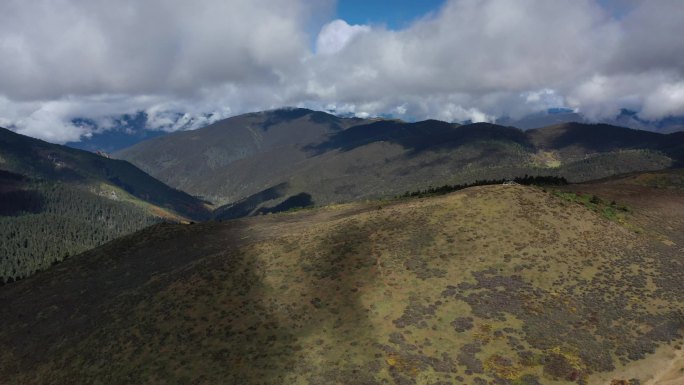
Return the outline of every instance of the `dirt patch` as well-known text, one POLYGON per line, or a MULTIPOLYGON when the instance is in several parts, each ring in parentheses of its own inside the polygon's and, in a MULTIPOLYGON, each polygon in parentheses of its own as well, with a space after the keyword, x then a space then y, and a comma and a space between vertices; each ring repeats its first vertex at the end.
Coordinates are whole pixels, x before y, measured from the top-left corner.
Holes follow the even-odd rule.
POLYGON ((609 373, 600 373, 591 376, 588 382, 589 385, 610 385, 617 382, 622 381, 628 384, 634 383, 642 385, 680 385, 684 384, 684 350, 680 347, 679 349, 669 345, 665 345, 657 349, 655 353, 642 360, 630 363, 609 373))

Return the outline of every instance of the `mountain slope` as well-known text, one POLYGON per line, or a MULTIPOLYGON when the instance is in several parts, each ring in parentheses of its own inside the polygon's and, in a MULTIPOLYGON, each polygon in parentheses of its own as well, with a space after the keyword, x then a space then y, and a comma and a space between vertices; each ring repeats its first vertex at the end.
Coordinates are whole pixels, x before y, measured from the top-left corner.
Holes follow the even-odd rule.
POLYGON ((163 220, 200 219, 208 217, 208 210, 200 200, 167 186, 125 161, 110 159, 94 154, 29 138, 0 128, 0 225, 0 283, 25 277, 62 260, 69 255, 74 255, 122 235, 127 234, 163 220))
POLYGON ((340 118, 325 113, 302 109, 273 111, 237 116, 198 130, 174 134, 140 143, 117 154, 171 185, 225 206, 220 209, 218 218, 234 218, 235 213, 255 213, 268 210, 298 196, 308 195, 312 203, 320 205, 329 203, 396 195, 434 185, 469 183, 479 179, 511 178, 525 174, 563 176, 572 181, 584 181, 626 172, 661 169, 675 165, 684 158, 684 139, 677 137, 604 125, 566 124, 525 132, 515 128, 483 123, 462 125, 431 120, 413 123, 391 120, 367 121, 340 118))
MULTIPOLYGON (((292 213, 194 225, 157 225, 68 260, 55 268, 0 290, 0 306, 10 311, 0 313, 0 375, 6 383, 231 383, 474 384, 598 384, 597 374, 620 380, 630 364, 643 365, 638 380, 647 381, 654 359, 661 359, 681 343, 684 309, 681 249, 684 231, 680 219, 666 244, 660 237, 660 224, 645 220, 651 213, 638 205, 613 220, 587 206, 566 199, 568 191, 553 193, 522 186, 488 186, 468 189, 445 196, 383 203, 349 204, 292 213)), ((684 218, 684 193, 673 191, 669 199, 680 218, 684 218)), ((642 200, 657 200, 659 190, 647 186, 641 193, 642 200)))
POLYGON ((255 193, 268 184, 281 171, 291 168, 293 164, 307 157, 297 149, 307 144, 320 141, 328 134, 337 131, 361 120, 357 119, 341 119, 334 116, 303 109, 291 109, 241 115, 211 125, 199 130, 178 132, 145 141, 116 153, 117 157, 127 160, 169 184, 196 195, 204 195, 208 200, 225 202, 227 196, 230 201, 255 193), (253 157, 262 158, 278 165, 265 164, 261 167, 245 166, 239 162, 253 157))
POLYGON ((59 181, 66 183, 105 183, 122 189, 138 199, 147 201, 158 206, 190 218, 199 218, 206 215, 207 211, 202 202, 183 192, 169 187, 127 162, 101 156, 85 151, 49 143, 17 134, 8 130, 0 128, 0 167, 5 170, 41 179, 59 181))
POLYGON ((473 135, 478 130, 456 130, 458 125, 434 121, 415 123, 385 120, 375 122, 340 118, 327 114, 303 109, 274 111, 238 116, 195 131, 174 134, 144 142, 116 154, 170 184, 218 203, 235 203, 243 199, 253 201, 265 191, 284 184, 280 197, 260 204, 270 207, 299 194, 310 194, 316 204, 389 195, 424 187, 433 180, 440 181, 460 170, 465 162, 473 163, 473 170, 467 170, 468 175, 457 179, 471 179, 477 168, 490 166, 494 157, 508 162, 498 174, 505 175, 522 170, 514 165, 527 156, 518 141, 496 140, 496 133, 484 138, 473 135), (459 152, 450 151, 458 145, 459 152))

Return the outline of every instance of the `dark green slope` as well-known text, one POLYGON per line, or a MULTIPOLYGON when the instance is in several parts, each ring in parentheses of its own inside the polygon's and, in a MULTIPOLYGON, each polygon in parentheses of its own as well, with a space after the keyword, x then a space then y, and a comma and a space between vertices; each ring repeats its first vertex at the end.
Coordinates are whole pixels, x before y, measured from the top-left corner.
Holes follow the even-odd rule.
POLYGON ((203 218, 208 214, 203 202, 181 191, 170 187, 150 176, 128 162, 104 157, 90 152, 53 144, 21 135, 0 127, 0 168, 9 171, 45 180, 82 184, 105 183, 122 189, 134 197, 189 218, 203 218))
POLYGON ((155 223, 166 220, 203 219, 208 216, 208 211, 200 200, 167 186, 125 161, 109 159, 87 152, 32 139, 0 128, 0 283, 24 278, 70 256, 155 223))
POLYGON ((661 152, 677 162, 684 160, 684 138, 680 133, 666 134, 630 129, 623 127, 601 124, 566 123, 527 131, 526 134, 532 144, 537 148, 544 150, 552 150, 561 153, 563 157, 569 159, 586 157, 587 154, 608 153, 619 151, 641 149, 661 152))
POLYGON ((508 142, 523 147, 530 147, 525 135, 521 130, 511 127, 506 127, 485 123, 479 123, 467 125, 460 125, 434 120, 429 120, 413 123, 387 120, 362 125, 358 125, 332 135, 325 141, 316 145, 307 146, 307 150, 312 150, 319 154, 332 150, 348 151, 377 142, 387 142, 401 145, 404 149, 410 149, 412 156, 424 151, 456 148, 470 143, 492 141, 508 142))
POLYGON ((237 116, 198 130, 174 134, 140 143, 117 154, 168 184, 224 205, 217 213, 217 217, 226 218, 272 211, 275 206, 295 207, 286 202, 304 202, 301 197, 308 196, 314 205, 395 195, 439 185, 471 183, 477 180, 511 178, 525 174, 562 176, 571 181, 584 181, 629 172, 660 169, 680 165, 684 156, 684 138, 606 125, 564 124, 525 132, 516 128, 484 123, 461 125, 432 120, 410 123, 394 120, 374 120, 347 119, 305 109, 262 112, 237 116))

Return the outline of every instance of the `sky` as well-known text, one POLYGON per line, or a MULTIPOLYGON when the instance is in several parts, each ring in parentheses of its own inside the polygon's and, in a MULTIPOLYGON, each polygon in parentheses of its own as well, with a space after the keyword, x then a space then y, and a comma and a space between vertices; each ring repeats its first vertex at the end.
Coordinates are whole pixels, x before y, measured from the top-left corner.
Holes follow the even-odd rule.
POLYGON ((344 20, 349 24, 382 26, 392 30, 398 30, 409 27, 412 22, 431 14, 435 13, 442 7, 445 2, 444 0, 408 0, 400 1, 380 0, 376 1, 362 0, 337 1, 336 14, 336 18, 344 20))
POLYGON ((145 111, 149 129, 169 131, 196 128, 239 113, 291 106, 312 108, 361 117, 390 115, 399 118, 492 121, 501 116, 517 117, 554 107, 571 108, 594 120, 614 116, 624 107, 638 112, 642 118, 655 119, 684 114, 684 0, 445 0, 403 1, 311 0, 120 0, 2 0, 0 8, 0 126, 59 144, 88 137, 93 131, 112 128, 117 116, 145 111), (92 120, 96 126, 73 123, 75 118, 92 120))

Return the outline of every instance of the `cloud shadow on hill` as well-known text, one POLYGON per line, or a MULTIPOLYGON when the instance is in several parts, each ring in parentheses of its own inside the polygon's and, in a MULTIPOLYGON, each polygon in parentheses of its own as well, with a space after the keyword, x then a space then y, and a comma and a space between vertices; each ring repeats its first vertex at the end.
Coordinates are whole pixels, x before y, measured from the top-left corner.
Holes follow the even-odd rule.
POLYGON ((416 155, 422 152, 456 148, 465 144, 483 141, 507 141, 526 147, 532 146, 523 131, 516 128, 484 123, 478 123, 466 125, 458 125, 435 120, 429 120, 413 123, 407 123, 396 121, 385 120, 368 124, 355 126, 334 134, 322 143, 307 146, 303 149, 313 157, 331 151, 337 150, 345 152, 376 142, 387 142, 397 144, 410 151, 410 155, 416 155))

